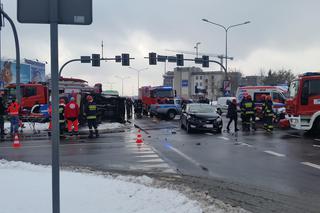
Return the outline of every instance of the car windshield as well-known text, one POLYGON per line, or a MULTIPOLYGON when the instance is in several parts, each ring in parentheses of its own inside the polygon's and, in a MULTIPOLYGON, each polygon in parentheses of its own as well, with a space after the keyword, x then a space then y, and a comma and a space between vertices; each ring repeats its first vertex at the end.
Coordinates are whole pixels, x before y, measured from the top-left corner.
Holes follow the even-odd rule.
POLYGON ((299 81, 298 80, 294 80, 296 81, 291 82, 289 89, 289 94, 290 98, 295 98, 298 92, 299 85, 299 81))
POLYGON ((189 112, 192 113, 213 113, 215 112, 215 108, 213 106, 209 105, 192 105, 190 106, 189 107, 189 112))

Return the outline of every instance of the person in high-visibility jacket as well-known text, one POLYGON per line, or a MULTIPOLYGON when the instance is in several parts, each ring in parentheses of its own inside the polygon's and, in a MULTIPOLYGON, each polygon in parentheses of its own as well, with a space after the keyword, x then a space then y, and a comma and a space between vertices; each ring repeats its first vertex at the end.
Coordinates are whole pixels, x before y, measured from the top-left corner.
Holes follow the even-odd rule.
POLYGON ((274 115, 273 108, 272 109, 273 105, 273 104, 271 96, 267 95, 269 96, 266 96, 266 105, 264 111, 264 116, 266 120, 266 125, 267 123, 266 129, 269 133, 270 132, 273 130, 273 119, 274 115))
POLYGON ((75 135, 78 135, 78 127, 79 123, 78 121, 79 111, 79 107, 77 103, 75 102, 75 98, 71 96, 70 101, 65 107, 65 111, 64 114, 67 121, 67 124, 68 132, 71 136, 74 132, 75 135))
POLYGON ((90 95, 88 95, 86 99, 87 99, 87 103, 85 106, 84 110, 84 114, 86 117, 89 130, 89 138, 93 138, 93 132, 92 128, 94 128, 95 132, 95 136, 98 137, 99 137, 97 126, 97 106, 93 99, 94 98, 90 95))
POLYGON ((251 95, 248 95, 243 105, 244 111, 244 121, 245 119, 244 123, 245 127, 244 130, 246 131, 250 131, 250 125, 253 130, 256 130, 255 120, 256 116, 256 111, 255 104, 252 99, 251 95))
POLYGON ((59 121, 60 131, 60 135, 63 135, 65 130, 66 125, 65 114, 64 116, 65 110, 65 100, 62 98, 60 98, 59 103, 59 121))
POLYGON ((10 117, 10 124, 11 122, 10 131, 11 135, 13 135, 18 132, 19 122, 19 117, 20 107, 19 103, 18 103, 14 100, 13 99, 7 110, 8 114, 10 117))

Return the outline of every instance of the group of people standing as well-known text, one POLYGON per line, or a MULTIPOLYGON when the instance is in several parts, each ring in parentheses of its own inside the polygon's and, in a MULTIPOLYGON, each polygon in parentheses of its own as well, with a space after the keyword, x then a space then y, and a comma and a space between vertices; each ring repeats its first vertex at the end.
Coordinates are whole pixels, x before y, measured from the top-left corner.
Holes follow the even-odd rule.
MULTIPOLYGON (((242 126, 243 131, 250 131, 250 128, 255 131, 256 129, 257 104, 252 99, 251 95, 246 95, 239 104, 241 112, 242 126)), ((260 115, 263 122, 264 128, 267 132, 271 132, 273 129, 273 119, 274 115, 273 108, 273 103, 270 95, 262 95, 260 103, 261 105, 261 111, 260 115)), ((227 127, 227 131, 230 131, 230 124, 234 121, 234 126, 235 132, 240 130, 237 127, 238 116, 238 112, 237 108, 238 104, 235 98, 231 101, 229 101, 228 106, 227 118, 230 118, 227 127)))
POLYGON ((4 129, 5 117, 7 115, 9 116, 10 124, 10 132, 11 136, 14 136, 14 134, 18 133, 19 124, 19 120, 20 106, 15 100, 11 100, 8 106, 4 103, 2 97, 0 97, 0 137, 1 141, 4 139, 5 133, 4 129))
MULTIPOLYGON (((69 102, 66 104, 65 98, 61 98, 59 102, 59 119, 60 131, 60 135, 64 134, 65 129, 67 129, 68 133, 68 135, 75 135, 77 136, 79 132, 79 121, 80 109, 77 103, 76 102, 74 97, 71 97, 69 102)), ((97 121, 97 106, 93 99, 92 95, 87 95, 86 99, 87 101, 85 105, 84 106, 83 114, 86 118, 88 127, 89 129, 89 138, 93 138, 93 137, 95 133, 95 137, 99 137, 97 121)), ((51 129, 51 123, 50 121, 49 129, 51 129)))

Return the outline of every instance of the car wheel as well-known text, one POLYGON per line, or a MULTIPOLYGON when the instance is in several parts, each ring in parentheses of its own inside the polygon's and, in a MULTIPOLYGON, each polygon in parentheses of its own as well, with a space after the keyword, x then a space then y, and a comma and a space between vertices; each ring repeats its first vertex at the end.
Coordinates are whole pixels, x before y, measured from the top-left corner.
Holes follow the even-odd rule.
POLYGON ((167 113, 167 117, 169 120, 173 120, 174 119, 176 115, 176 111, 172 110, 169 110, 167 113))
POLYGON ((216 133, 220 133, 218 134, 222 133, 222 128, 220 128, 216 130, 216 133))

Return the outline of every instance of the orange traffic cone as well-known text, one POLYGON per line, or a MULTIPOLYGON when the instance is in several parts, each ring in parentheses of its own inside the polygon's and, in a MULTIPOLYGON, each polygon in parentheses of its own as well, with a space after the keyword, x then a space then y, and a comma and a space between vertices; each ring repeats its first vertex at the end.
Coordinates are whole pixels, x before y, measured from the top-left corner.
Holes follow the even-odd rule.
POLYGON ((18 134, 16 133, 14 138, 13 145, 14 148, 18 148, 22 146, 21 145, 19 139, 18 134))
POLYGON ((138 144, 143 143, 142 134, 141 136, 141 131, 139 128, 136 140, 137 145, 138 144))

